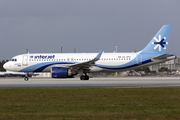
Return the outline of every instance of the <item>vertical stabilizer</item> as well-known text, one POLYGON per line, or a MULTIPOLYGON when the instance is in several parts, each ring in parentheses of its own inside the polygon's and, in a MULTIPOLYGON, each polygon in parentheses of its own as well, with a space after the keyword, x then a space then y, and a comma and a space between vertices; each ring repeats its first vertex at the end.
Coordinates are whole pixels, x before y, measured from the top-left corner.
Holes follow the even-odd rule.
POLYGON ((170 35, 171 33, 172 25, 164 25, 153 38, 149 43, 142 51, 143 53, 147 53, 145 52, 150 53, 165 54, 166 54, 167 49, 169 42, 170 35))

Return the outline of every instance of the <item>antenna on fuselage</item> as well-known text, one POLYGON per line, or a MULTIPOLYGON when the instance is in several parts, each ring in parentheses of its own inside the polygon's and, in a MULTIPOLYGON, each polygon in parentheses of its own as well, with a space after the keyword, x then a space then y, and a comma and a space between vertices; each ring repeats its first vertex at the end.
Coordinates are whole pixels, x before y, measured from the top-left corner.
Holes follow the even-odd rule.
POLYGON ((61 54, 62 52, 62 47, 58 47, 61 49, 61 54))
POLYGON ((27 48, 26 51, 27 49, 27 54, 29 54, 29 52, 27 48))
POLYGON ((117 52, 117 47, 119 46, 115 46, 116 50, 116 54, 117 52))
POLYGON ((133 50, 132 53, 136 53, 136 48, 134 52, 133 50))

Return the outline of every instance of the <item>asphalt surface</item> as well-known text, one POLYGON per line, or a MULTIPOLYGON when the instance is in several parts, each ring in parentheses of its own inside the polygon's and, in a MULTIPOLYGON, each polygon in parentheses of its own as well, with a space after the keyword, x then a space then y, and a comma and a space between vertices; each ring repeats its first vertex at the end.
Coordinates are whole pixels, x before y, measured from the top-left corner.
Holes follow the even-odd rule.
POLYGON ((24 81, 24 79, 22 78, 0 78, 0 88, 170 88, 176 87, 180 88, 180 77, 107 77, 105 78, 90 78, 90 80, 86 80, 82 81, 78 78, 59 79, 45 78, 30 78, 29 81, 24 81))

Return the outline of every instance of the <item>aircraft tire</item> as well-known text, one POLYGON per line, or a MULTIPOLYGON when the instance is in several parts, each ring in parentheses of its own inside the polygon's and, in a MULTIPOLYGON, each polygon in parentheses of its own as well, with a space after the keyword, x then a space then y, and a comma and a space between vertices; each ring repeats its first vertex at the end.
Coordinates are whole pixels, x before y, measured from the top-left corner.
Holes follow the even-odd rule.
POLYGON ((81 75, 80 78, 80 80, 85 80, 85 76, 83 75, 81 75))
POLYGON ((28 77, 24 77, 24 80, 27 81, 30 79, 28 77))
POLYGON ((89 76, 86 75, 85 78, 85 80, 89 80, 89 76))
POLYGON ((86 76, 83 75, 79 78, 82 80, 89 80, 89 76, 85 75, 86 76))

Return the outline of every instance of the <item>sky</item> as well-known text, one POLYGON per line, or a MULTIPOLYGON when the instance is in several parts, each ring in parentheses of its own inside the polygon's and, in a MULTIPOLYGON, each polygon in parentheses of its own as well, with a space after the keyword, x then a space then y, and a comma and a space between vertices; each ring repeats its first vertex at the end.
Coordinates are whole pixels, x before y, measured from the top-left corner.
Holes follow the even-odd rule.
POLYGON ((26 53, 28 48, 29 53, 60 53, 61 51, 60 47, 62 47, 64 53, 74 52, 74 48, 76 48, 76 52, 82 53, 83 52, 90 53, 99 52, 103 47, 106 52, 112 52, 116 50, 115 46, 117 46, 117 52, 129 52, 142 50, 149 42, 163 25, 168 24, 173 25, 169 43, 167 53, 174 54, 180 57, 180 42, 179 38, 180 32, 180 17, 179 13, 180 9, 180 0, 0 0, 0 60, 10 59, 14 56, 26 53))

